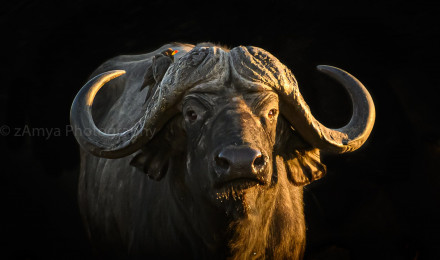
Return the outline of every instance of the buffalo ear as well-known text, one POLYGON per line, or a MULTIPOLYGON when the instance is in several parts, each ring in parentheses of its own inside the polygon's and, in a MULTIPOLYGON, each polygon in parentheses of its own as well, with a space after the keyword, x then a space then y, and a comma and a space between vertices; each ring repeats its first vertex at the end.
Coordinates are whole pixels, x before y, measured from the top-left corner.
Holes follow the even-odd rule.
POLYGON ((293 184, 299 186, 306 185, 323 177, 326 172, 326 166, 320 162, 320 151, 310 146, 292 126, 281 116, 278 121, 276 146, 275 148, 282 156, 285 164, 285 168, 289 179, 293 184))
POLYGON ((139 152, 130 162, 130 164, 138 169, 148 175, 148 177, 154 180, 158 181, 164 177, 168 169, 169 159, 170 161, 170 156, 168 152, 163 149, 156 151, 146 149, 139 152))
POLYGON ((164 177, 168 169, 170 162, 176 154, 180 153, 185 146, 185 135, 181 127, 181 117, 171 119, 164 127, 141 151, 136 154, 130 162, 130 165, 135 167, 146 174, 152 179, 158 181, 164 177))
POLYGON ((326 171, 326 166, 320 162, 319 149, 312 149, 310 150, 298 151, 294 151, 291 158, 285 158, 285 165, 288 177, 291 182, 299 186, 306 185, 312 182, 321 178, 325 175, 326 171))

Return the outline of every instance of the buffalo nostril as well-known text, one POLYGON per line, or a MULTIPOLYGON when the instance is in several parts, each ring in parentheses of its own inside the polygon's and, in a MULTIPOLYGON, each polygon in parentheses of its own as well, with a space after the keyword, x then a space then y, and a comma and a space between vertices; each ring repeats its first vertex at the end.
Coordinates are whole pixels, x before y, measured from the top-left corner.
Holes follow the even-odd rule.
POLYGON ((226 159, 222 157, 216 156, 215 160, 216 164, 218 167, 226 170, 229 169, 229 161, 226 159))
POLYGON ((253 165, 254 167, 258 167, 259 168, 264 166, 265 164, 265 159, 263 155, 262 154, 258 154, 255 159, 254 158, 253 165))

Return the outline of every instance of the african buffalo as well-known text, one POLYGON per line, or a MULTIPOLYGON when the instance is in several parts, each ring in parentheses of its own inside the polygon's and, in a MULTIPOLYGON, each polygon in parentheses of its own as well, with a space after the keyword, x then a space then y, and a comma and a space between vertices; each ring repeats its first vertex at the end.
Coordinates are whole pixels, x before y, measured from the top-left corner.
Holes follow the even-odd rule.
POLYGON ((82 217, 93 246, 108 256, 137 258, 145 256, 151 258, 241 259, 256 258, 302 259, 305 245, 305 223, 303 211, 303 186, 322 177, 327 169, 320 161, 320 151, 339 153, 354 151, 366 141, 374 125, 375 109, 369 93, 358 80, 343 70, 328 66, 318 66, 319 70, 333 77, 345 87, 352 99, 353 113, 350 123, 339 129, 327 128, 314 118, 299 91, 296 80, 289 69, 267 51, 256 47, 242 46, 231 49, 206 43, 195 46, 175 43, 164 46, 153 52, 144 55, 120 56, 106 62, 98 68, 76 97, 71 107, 71 123, 77 140, 81 147, 81 169, 79 185, 79 203, 82 217), (105 88, 96 95, 105 83, 105 88))

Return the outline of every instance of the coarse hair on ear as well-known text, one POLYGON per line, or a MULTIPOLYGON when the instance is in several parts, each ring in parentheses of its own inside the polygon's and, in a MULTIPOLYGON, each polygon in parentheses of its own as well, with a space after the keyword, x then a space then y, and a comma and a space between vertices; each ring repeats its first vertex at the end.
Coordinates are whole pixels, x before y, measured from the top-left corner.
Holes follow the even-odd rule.
POLYGON ((277 131, 276 148, 283 159, 288 178, 294 185, 299 186, 307 185, 308 184, 323 177, 326 173, 326 166, 320 161, 320 150, 310 146, 288 122, 282 117, 278 120, 277 131))
POLYGON ((326 171, 326 167, 320 160, 320 154, 318 149, 313 149, 309 150, 301 150, 293 151, 290 158, 284 158, 285 167, 287 171, 287 175, 290 181, 294 184, 298 186, 306 185, 312 182, 321 178, 325 175, 326 171))
POLYGON ((153 139, 144 146, 135 156, 130 162, 130 165, 135 167, 146 174, 153 180, 159 181, 163 178, 168 170, 168 166, 170 165, 170 160, 185 147, 186 136, 181 125, 182 116, 176 116, 169 121, 162 129, 160 132, 155 135, 153 139))

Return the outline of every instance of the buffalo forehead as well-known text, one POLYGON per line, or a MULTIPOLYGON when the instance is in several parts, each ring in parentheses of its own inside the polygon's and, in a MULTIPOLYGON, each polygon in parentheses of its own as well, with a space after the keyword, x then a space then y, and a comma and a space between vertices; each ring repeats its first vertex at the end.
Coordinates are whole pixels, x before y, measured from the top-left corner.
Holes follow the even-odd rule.
POLYGON ((259 48, 251 47, 246 48, 241 46, 228 51, 217 47, 195 48, 179 61, 175 69, 178 74, 181 74, 180 79, 191 85, 188 89, 198 92, 210 92, 221 91, 228 88, 234 88, 238 90, 251 91, 262 91, 274 89, 278 89, 280 81, 280 74, 284 74, 285 66, 269 53, 259 48), (269 56, 270 59, 266 58, 261 60, 262 52, 264 57, 269 56), (246 50, 250 49, 251 53, 246 50))
POLYGON ((220 95, 234 92, 238 93, 243 92, 241 93, 252 92, 250 93, 273 91, 273 88, 264 84, 260 82, 254 81, 249 81, 245 79, 241 78, 232 78, 232 80, 227 80, 223 78, 216 78, 216 79, 203 83, 196 85, 190 89, 189 89, 188 93, 197 93, 195 92, 219 94, 220 95))

